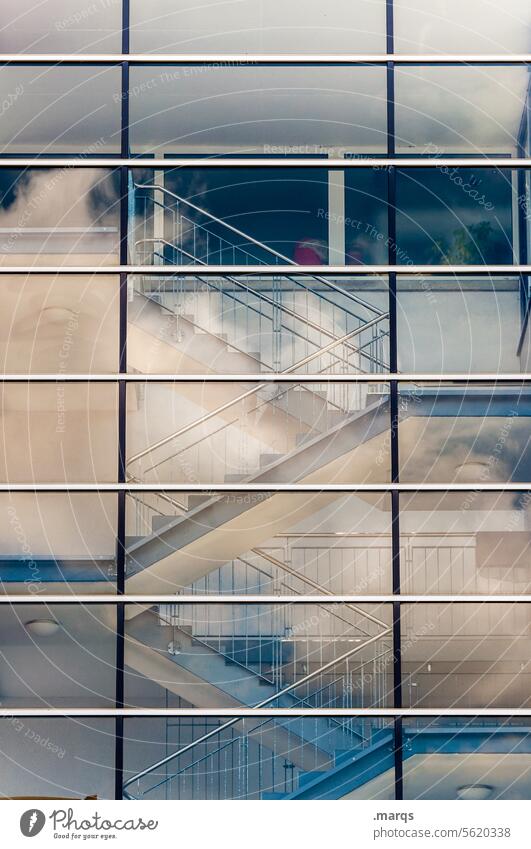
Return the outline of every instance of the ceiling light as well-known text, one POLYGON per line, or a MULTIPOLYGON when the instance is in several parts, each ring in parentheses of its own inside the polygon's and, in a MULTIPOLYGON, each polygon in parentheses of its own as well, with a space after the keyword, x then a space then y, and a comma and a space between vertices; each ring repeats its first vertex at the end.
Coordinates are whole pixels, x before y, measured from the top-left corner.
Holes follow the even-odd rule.
POLYGON ((57 633, 60 629, 60 625, 56 620, 50 619, 37 619, 28 621, 25 625, 26 630, 38 637, 48 637, 57 633))
POLYGON ((456 481, 469 482, 480 482, 489 479, 491 472, 490 467, 488 463, 480 460, 473 460, 460 464, 455 467, 455 475, 456 481))
POLYGON ((485 784, 472 784, 468 785, 463 785, 457 788, 457 798, 464 800, 484 800, 490 797, 493 791, 493 787, 485 784))

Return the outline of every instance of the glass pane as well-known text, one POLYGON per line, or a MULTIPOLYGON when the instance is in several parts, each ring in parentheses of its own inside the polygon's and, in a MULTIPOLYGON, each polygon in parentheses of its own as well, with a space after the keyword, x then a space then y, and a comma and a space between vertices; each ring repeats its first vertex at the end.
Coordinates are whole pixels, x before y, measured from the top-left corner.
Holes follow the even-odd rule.
POLYGON ((342 483, 385 482, 388 478, 388 440, 389 420, 388 387, 380 384, 253 384, 243 387, 237 383, 152 383, 128 386, 129 412, 127 425, 128 471, 135 479, 156 485, 161 483, 312 482, 342 483))
POLYGON ((4 708, 60 707, 69 708, 100 707, 113 708, 115 704, 115 657, 116 635, 115 630, 116 614, 114 605, 43 605, 37 604, 13 605, 1 604, 0 609, 0 628, 3 664, 2 681, 2 700, 4 708))
POLYGON ((115 373, 118 365, 119 329, 119 277, 109 275, 13 275, 0 275, 0 297, 2 304, 0 315, 0 369, 7 374, 49 373, 57 374, 115 373))
MULTIPOLYGON (((392 704, 392 650, 390 605, 259 604, 247 605, 226 603, 222 605, 161 605, 146 609, 145 605, 128 606, 126 633, 126 702, 134 706, 166 706, 167 691, 197 707, 226 707, 240 705, 248 707, 297 708, 381 707, 392 704)), ((315 719, 325 736, 328 722, 315 719)), ((301 723, 297 718, 286 723, 294 729, 301 723)), ((347 748, 335 740, 335 749, 347 748)))
MULTIPOLYGON (((329 219, 337 228, 344 222, 344 261, 339 248, 330 251, 330 264, 338 262, 354 265, 388 264, 389 257, 387 187, 388 177, 385 166, 366 169, 351 168, 344 171, 344 216, 337 208, 337 201, 334 209, 331 204, 329 211, 329 219)), ((337 172, 333 179, 339 197, 341 197, 341 172, 337 172)))
POLYGON ((529 418, 531 411, 529 388, 525 385, 508 384, 464 386, 455 384, 400 386, 400 415, 399 436, 400 458, 400 478, 402 482, 445 482, 468 483, 524 482, 531 479, 531 470, 529 466, 529 418))
POLYGON ((120 68, 89 67, 5 66, 0 69, 0 102, 9 107, 2 109, 0 128, 0 153, 30 155, 39 153, 83 155, 117 153, 120 149, 120 68))
POLYGON ((3 20, 0 35, 0 52, 8 53, 119 53, 121 49, 121 0, 109 0, 88 4, 83 0, 41 0, 37 3, 33 0, 3 0, 2 5, 3 20))
POLYGON ((401 170, 397 173, 397 262, 402 265, 415 264, 510 264, 518 261, 517 252, 518 239, 514 211, 519 203, 525 203, 525 194, 519 199, 516 171, 504 169, 477 169, 442 166, 433 169, 401 170))
POLYGON ((119 204, 118 175, 107 170, 87 168, 45 169, 32 169, 2 168, 0 172, 0 265, 15 266, 95 265, 118 264, 118 240, 119 204))
POLYGON ((402 592, 414 594, 527 594, 531 592, 531 533, 529 529, 530 497, 528 493, 481 492, 477 490, 466 492, 400 494, 400 509, 402 592))
POLYGON ((502 53, 528 53, 530 48, 531 11, 527 0, 508 0, 501 6, 493 0, 467 0, 466 4, 455 0, 432 0, 428 5, 422 0, 394 0, 395 36, 395 51, 405 53, 493 54, 502 53))
POLYGON ((530 706, 531 683, 528 662, 531 647, 529 631, 530 604, 485 602, 481 603, 452 603, 402 605, 402 666, 404 706, 424 708, 522 708, 530 706))
POLYGON ((148 800, 181 799, 251 799, 394 799, 393 738, 392 722, 384 718, 323 720, 299 719, 295 725, 293 720, 238 718, 232 723, 217 717, 174 719, 126 719, 125 724, 125 778, 132 783, 126 789, 131 798, 148 800), (164 767, 150 770, 139 782, 132 780, 137 773, 149 768, 158 760, 172 754, 176 756, 164 767), (334 740, 342 740, 343 752, 333 751, 334 740), (203 739, 210 732, 214 732, 208 740, 203 739), (186 752, 178 752, 191 744, 186 752))
POLYGON ((144 0, 131 0, 131 49, 136 52, 169 53, 268 53, 275 54, 385 52, 385 1, 379 0, 335 0, 331 7, 325 6, 317 0, 306 0, 303 9, 296 4, 288 4, 275 0, 257 2, 253 0, 213 0, 191 3, 186 0, 159 0, 155 8, 144 0))
MULTIPOLYGON (((531 369, 531 322, 529 321, 531 309, 531 304, 528 298, 524 317, 522 323, 522 330, 520 348, 519 352, 522 372, 528 373, 531 369)), ((529 277, 525 279, 529 282, 529 277)))
POLYGON ((529 799, 529 764, 531 749, 530 723, 528 718, 510 719, 497 718, 442 717, 425 719, 404 719, 404 799, 464 800, 477 801, 529 799))
POLYGON ((126 504, 127 540, 127 589, 129 593, 182 592, 189 594, 251 594, 278 595, 376 594, 391 592, 391 511, 389 494, 299 493, 236 493, 223 496, 207 493, 142 493, 129 494, 126 504))
POLYGON ((240 66, 219 64, 214 66, 144 66, 131 68, 130 94, 131 145, 134 151, 152 153, 194 154, 293 155, 306 156, 327 154, 333 157, 341 156, 343 151, 386 152, 386 73, 384 68, 336 66, 240 66))
POLYGON ((359 168, 330 173, 323 158, 323 169, 286 168, 276 169, 242 168, 187 169, 134 172, 134 190, 135 228, 132 255, 133 264, 158 265, 162 263, 179 265, 200 264, 274 265, 278 264, 311 265, 341 264, 358 265, 385 261, 387 222, 386 190, 387 180, 384 170, 359 168))
POLYGON ((528 371, 528 352, 519 346, 523 326, 522 307, 523 281, 517 277, 458 276, 436 277, 420 275, 412 277, 398 276, 398 296, 397 300, 399 369, 405 373, 511 373, 528 371))
POLYGON ((427 154, 432 156, 456 153, 461 154, 516 155, 522 117, 527 108, 528 90, 528 70, 527 66, 501 67, 477 66, 446 66, 402 67, 398 66, 395 71, 396 120, 397 152, 415 155, 427 154))
POLYGON ((68 592, 87 593, 114 593, 116 577, 117 494, 108 493, 22 493, 0 493, 0 581, 2 593, 13 594, 29 593, 36 595, 68 592))
POLYGON ((163 277, 147 274, 130 277, 128 352, 129 370, 155 373, 188 374, 213 372, 221 374, 252 374, 292 370, 297 373, 382 373, 389 370, 388 335, 388 278, 323 276, 188 276, 163 277))
POLYGON ((10 717, 0 720, 0 749, 2 753, 2 770, 0 776, 0 799, 83 799, 87 798, 114 799, 114 739, 115 723, 114 719, 70 718, 29 718, 10 717))
POLYGON ((2 436, 7 449, 2 455, 0 465, 0 480, 11 483, 24 482, 111 482, 116 480, 117 468, 117 412, 118 404, 116 384, 53 383, 5 383, 1 388, 0 410, 2 418, 2 436))

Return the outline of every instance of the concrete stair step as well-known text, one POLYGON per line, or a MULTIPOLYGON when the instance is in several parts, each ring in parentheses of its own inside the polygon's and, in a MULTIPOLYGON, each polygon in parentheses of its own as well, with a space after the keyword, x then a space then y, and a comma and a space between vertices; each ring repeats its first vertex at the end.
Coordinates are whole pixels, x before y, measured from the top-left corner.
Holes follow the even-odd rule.
POLYGON ((195 337, 199 340, 204 340, 205 337, 210 337, 214 339, 218 342, 221 341, 227 344, 228 340, 228 334, 224 333, 214 333, 208 329, 195 326, 195 337))
POLYGON ((275 453, 264 453, 260 455, 260 469, 264 469, 282 459, 286 455, 275 453))
MULTIPOLYGON (((336 750, 334 757, 334 766, 339 766, 350 761, 354 760, 355 756, 359 753, 359 747, 354 746, 352 749, 346 750, 336 750)), ((361 740, 360 745, 361 747, 361 740)))
POLYGON ((260 363, 260 353, 255 351, 251 352, 248 352, 232 350, 229 348, 227 355, 231 357, 238 358, 242 356, 242 355, 251 358, 256 361, 260 363))
POLYGON ((188 510, 194 509, 200 506, 210 499, 210 496, 205 496, 205 495, 193 493, 189 495, 187 500, 188 510))
POLYGON ((326 773, 323 771, 308 771, 300 774, 298 781, 299 787, 303 786, 318 778, 321 778, 326 773))
POLYGON ((133 535, 129 536, 125 536, 125 547, 128 548, 145 539, 145 536, 142 536, 133 535))
POLYGON ((310 426, 316 436, 319 432, 324 432, 345 419, 348 415, 331 404, 317 392, 294 388, 275 404, 300 422, 310 426))
POLYGON ((165 528, 172 522, 179 518, 178 516, 161 516, 157 515, 152 517, 152 532, 155 533, 165 528))
POLYGON ((228 372, 253 374, 262 372, 262 365, 260 360, 260 356, 258 352, 252 352, 246 353, 237 351, 233 351, 229 349, 224 356, 224 360, 228 372))

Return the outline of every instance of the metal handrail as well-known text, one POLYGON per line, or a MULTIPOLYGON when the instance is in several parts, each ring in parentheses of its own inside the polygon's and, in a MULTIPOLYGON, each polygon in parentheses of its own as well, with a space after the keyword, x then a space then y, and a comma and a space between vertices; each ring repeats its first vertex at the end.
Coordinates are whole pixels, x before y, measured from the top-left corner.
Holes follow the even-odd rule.
MULTIPOLYGON (((165 776, 161 781, 147 789, 143 794, 144 796, 161 786, 173 780, 180 775, 209 758, 214 757, 220 752, 239 741, 240 737, 234 737, 212 751, 206 753, 195 761, 183 767, 175 773, 165 776)), ((262 728, 270 722, 274 721, 275 717, 268 717, 265 721, 254 728, 253 732, 262 728)), ((313 695, 318 694, 328 687, 343 678, 339 676, 332 681, 326 684, 313 695)), ((392 647, 375 656, 373 660, 378 660, 383 657, 392 653, 392 647)), ((340 729, 345 729, 351 732, 353 731, 338 720, 333 717, 328 718, 335 720, 340 729)), ((362 670, 366 663, 362 662, 354 671, 362 670)), ((364 736, 354 731, 364 741, 364 736)))
MULTIPOLYGON (((386 635, 391 633, 392 629, 388 627, 383 631, 354 647, 342 655, 328 662, 318 669, 311 672, 298 681, 286 686, 276 693, 251 707, 254 711, 262 708, 296 688, 304 684, 365 648, 369 645, 379 640, 386 635)), ((211 738, 227 728, 231 727, 240 721, 240 717, 236 717, 219 726, 196 740, 191 742, 172 754, 166 756, 126 781, 123 786, 124 791, 131 785, 162 766, 190 750, 195 746, 211 738)), ((134 798, 127 794, 127 798, 134 798)))
POLYGON ((147 789, 143 795, 145 795, 174 779, 179 775, 188 770, 191 769, 211 757, 213 757, 225 749, 237 742, 239 738, 234 737, 211 752, 205 754, 172 775, 166 776, 158 782, 147 789))
MULTIPOLYGON (((139 291, 135 289, 135 292, 147 301, 154 304, 175 318, 180 318, 179 314, 163 303, 150 296, 143 291, 139 291)), ((209 330, 210 335, 227 346, 246 356, 250 356, 248 353, 233 343, 223 338, 218 334, 213 331, 209 330)), ((192 318, 187 316, 185 321, 200 331, 205 330, 192 318)))
MULTIPOLYGON (((288 314, 293 318, 301 321, 314 329, 318 332, 323 333, 331 338, 335 338, 331 332, 326 330, 315 323, 305 319, 282 304, 277 304, 262 293, 256 292, 236 279, 223 274, 222 279, 229 280, 244 289, 254 294, 260 299, 266 300, 279 310, 288 314)), ((193 276, 202 283, 212 288, 223 296, 231 299, 240 305, 262 317, 263 315, 257 308, 240 300, 233 294, 216 285, 215 281, 208 279, 197 274, 193 276)), ((371 355, 363 351, 362 347, 347 346, 353 351, 386 370, 387 365, 371 355)), ((281 327, 293 335, 306 342, 317 345, 309 340, 307 336, 301 333, 285 324, 281 324, 281 327)), ((141 239, 136 244, 144 242, 154 242, 166 244, 173 247, 170 243, 165 240, 157 239, 141 239)), ((335 358, 348 367, 348 360, 337 353, 335 358)), ((249 356, 249 354, 226 340, 225 344, 249 356)), ((221 339, 221 338, 208 329, 208 333, 216 338, 221 339)), ((177 315, 166 306, 161 304, 167 310, 173 315, 177 315)), ((149 296, 142 292, 143 296, 153 301, 149 296)), ((197 327, 201 327, 193 322, 190 322, 197 327)), ((270 316, 265 316, 271 320, 270 316)))
MULTIPOLYGON (((307 576, 303 576, 289 566, 268 553, 259 548, 255 548, 251 550, 278 567, 325 595, 334 595, 333 592, 320 585, 307 576)), ((354 604, 348 603, 345 606, 368 619, 376 624, 385 627, 386 623, 354 604)))
MULTIPOLYGON (((135 182, 134 187, 140 189, 149 189, 159 191, 174 198, 181 203, 198 212, 208 218, 215 223, 222 226, 268 253, 288 264, 297 268, 297 264, 290 258, 219 218, 201 207, 186 199, 165 187, 154 184, 136 184, 135 182)), ((358 297, 346 292, 327 278, 314 274, 310 274, 311 278, 317 280, 332 289, 353 300, 367 309, 376 314, 382 314, 379 310, 371 304, 358 297)))
MULTIPOLYGON (((233 656, 213 647, 209 642, 201 637, 187 631, 182 627, 177 625, 173 626, 169 626, 189 637, 193 640, 226 660, 230 660, 232 664, 251 674, 255 678, 259 679, 269 685, 274 686, 275 684, 274 680, 259 672, 256 672, 241 661, 234 658, 233 656)), ((295 700, 303 706, 313 707, 307 698, 294 695, 295 700)), ((228 597, 227 604, 230 604, 230 597, 228 597)), ((149 612, 156 615, 151 609, 149 612)), ((179 604, 176 601, 174 604, 179 604)), ((328 683, 325 687, 330 685, 328 683)))
MULTIPOLYGON (((195 448, 202 442, 211 438, 215 435, 220 433, 238 421, 238 417, 227 421, 215 430, 208 433, 195 441, 192 445, 186 446, 154 463, 143 471, 145 475, 179 456, 191 448, 195 448)), ((288 384, 288 388, 282 388, 275 396, 275 402, 286 396, 292 389, 299 388, 307 390, 306 384, 298 383, 288 384)), ((263 406, 271 402, 269 399, 257 402, 256 406, 248 412, 255 412, 263 406)), ((337 412, 345 412, 340 405, 332 401, 327 402, 334 407, 337 412)), ((138 478, 131 477, 131 479, 140 482, 138 478)), ((322 369, 320 373, 322 373, 327 369, 322 369)))
MULTIPOLYGON (((184 426, 177 431, 162 439, 145 449, 130 457, 127 463, 127 467, 153 451, 167 444, 173 440, 215 417, 231 407, 267 387, 268 384, 261 383, 222 405, 215 410, 208 413, 199 419, 184 426)), ((361 327, 357 328, 341 337, 335 339, 327 345, 284 370, 279 374, 289 374, 294 372, 302 366, 321 356, 338 345, 358 335, 369 327, 374 326, 382 320, 381 315, 371 320, 361 327)))
MULTIPOLYGON (((137 245, 146 243, 150 244, 155 243, 161 243, 175 250, 177 250, 195 263, 208 267, 209 263, 203 260, 186 250, 181 246, 169 241, 163 237, 145 237, 135 241, 134 246, 136 250, 137 245)), ((342 294, 346 298, 361 306, 377 314, 383 312, 351 292, 342 289, 326 278, 322 278, 326 285, 342 294)), ((310 288, 306 286, 304 282, 291 274, 283 272, 282 276, 296 285, 302 288, 307 292, 313 292, 310 288)), ((186 218, 193 226, 205 231, 207 235, 211 235, 209 230, 203 225, 186 218)), ((319 298, 336 307, 337 305, 319 291, 319 298)), ((154 200, 153 203, 161 209, 167 211, 171 208, 162 203, 154 200)), ((343 310, 353 317, 361 320, 361 316, 351 312, 346 307, 342 307, 343 310)), ((227 245, 240 251, 244 250, 241 247, 232 245, 227 241, 227 245)), ((235 283, 236 279, 222 274, 235 283)), ((253 255, 243 251, 261 264, 253 255)), ((310 279, 316 279, 321 282, 318 277, 311 275, 310 279)), ((266 250, 273 250, 264 244, 263 247, 266 250)), ((202 214, 211 215, 205 209, 202 214)), ((164 256, 159 254, 160 258, 164 260, 164 256)), ((222 240, 221 237, 216 236, 217 239, 222 240)), ((298 268, 294 262, 290 263, 298 268)), ((250 240, 252 237, 247 236, 250 240)))
MULTIPOLYGON (((240 555, 237 559, 245 565, 270 578, 271 579, 272 575, 241 556, 240 555)), ((332 614, 335 618, 352 627, 353 623, 349 621, 335 612, 332 605, 332 614)), ((300 595, 302 594, 290 587, 283 581, 281 581, 281 585, 295 595, 300 595)), ((319 596, 316 596, 316 600, 311 602, 316 606, 327 609, 319 600, 319 596)), ((254 548, 249 551, 255 554, 259 554, 259 549, 254 548)), ((358 629, 363 632, 364 636, 369 636, 371 635, 361 628, 358 629)), ((303 583, 305 578, 297 574, 297 576, 303 583)), ((320 587, 320 588, 325 592, 324 588, 320 587)), ((283 564, 283 566, 287 566, 287 564, 283 564)))
MULTIPOLYGON (((274 309, 278 309, 293 318, 302 322, 317 332, 332 338, 336 338, 334 334, 312 320, 297 313, 282 303, 277 303, 262 292, 253 289, 231 275, 223 274, 222 279, 228 280, 240 288, 254 295, 258 298, 270 304, 274 309)), ((207 263, 196 258, 182 247, 173 244, 166 239, 149 237, 137 240, 135 246, 146 243, 153 243, 165 245, 193 259, 201 265, 207 266, 207 263)), ((362 348, 345 345, 351 350, 385 369, 387 365, 371 355, 363 352, 362 348)), ((214 282, 195 273, 197 279, 204 284, 215 288, 227 297, 231 297, 230 293, 220 290, 214 282)), ((350 316, 360 321, 364 321, 361 317, 350 311, 342 308, 350 316)), ((307 337, 303 337, 291 328, 285 326, 288 331, 308 341, 307 337)), ((380 318, 385 319, 389 318, 389 313, 381 313, 380 318)), ((243 304, 246 308, 259 312, 256 309, 243 304)), ((243 303, 232 296, 239 304, 243 303)), ((338 356, 344 362, 348 362, 343 358, 338 356)))

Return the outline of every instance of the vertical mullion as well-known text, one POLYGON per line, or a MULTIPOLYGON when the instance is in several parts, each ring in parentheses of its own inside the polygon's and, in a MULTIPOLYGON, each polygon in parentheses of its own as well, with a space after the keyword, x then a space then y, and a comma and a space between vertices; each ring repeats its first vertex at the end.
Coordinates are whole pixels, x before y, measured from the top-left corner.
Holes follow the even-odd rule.
MULTIPOLYGON (((517 224, 518 228, 518 262, 523 265, 527 264, 529 251, 527 227, 527 213, 528 175, 524 169, 518 169, 517 174, 518 208, 517 214, 518 218, 517 224)), ((527 87, 524 108, 517 139, 517 158, 526 158, 526 144, 529 151, 530 146, 529 139, 529 102, 531 95, 531 81, 527 87)), ((529 295, 528 290, 528 276, 520 273, 520 299, 522 323, 526 322, 527 316, 529 295)))
MULTIPOLYGON (((393 708, 402 708, 401 631, 401 621, 400 600, 392 603, 393 679, 393 708)), ((398 382, 393 379, 390 383, 390 419, 391 479, 393 483, 399 483, 399 411, 398 382)), ((397 232, 396 223, 396 166, 387 166, 388 239, 388 265, 395 265, 397 256, 396 243, 397 232)), ((392 595, 400 595, 400 541, 399 518, 399 493, 391 492, 392 545, 392 595)), ((397 307, 397 275, 392 271, 389 275, 389 306, 390 370, 393 374, 398 372, 397 307)), ((394 157, 396 152, 395 137, 395 67, 393 62, 387 62, 387 157, 394 157)), ((395 799, 399 800, 403 799, 402 732, 402 717, 397 717, 394 721, 394 773, 395 799)), ((394 15, 393 0, 386 0, 386 49, 388 54, 394 54, 394 15)))
MULTIPOLYGON (((125 614, 125 604, 119 602, 116 606, 116 685, 115 702, 118 709, 124 707, 125 614)), ((126 493, 121 490, 118 494, 117 530, 117 582, 116 591, 118 596, 123 595, 125 591, 125 567, 126 493)), ((118 483, 126 483, 126 400, 127 384, 123 379, 118 382, 118 483)), ((128 168, 122 166, 119 170, 120 196, 120 216, 119 257, 120 265, 128 265, 128 168)), ((127 275, 121 272, 119 287, 119 373, 124 374, 127 369, 126 345, 127 341, 127 275)), ((121 156, 126 159, 129 155, 129 63, 127 59, 121 65, 121 156)), ((124 763, 124 717, 115 717, 115 799, 123 799, 124 763)), ((129 54, 129 44, 130 0, 122 0, 122 54, 129 54)))

